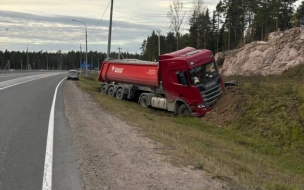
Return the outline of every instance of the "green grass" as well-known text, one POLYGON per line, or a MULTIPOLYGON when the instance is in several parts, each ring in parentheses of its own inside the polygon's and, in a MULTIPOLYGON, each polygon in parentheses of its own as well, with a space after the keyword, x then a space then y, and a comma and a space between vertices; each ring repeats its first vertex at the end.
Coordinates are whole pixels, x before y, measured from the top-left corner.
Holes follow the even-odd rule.
POLYGON ((177 165, 192 166, 193 168, 205 170, 212 174, 215 178, 221 179, 230 184, 233 189, 243 188, 248 189, 304 189, 304 129, 303 125, 304 109, 303 78, 297 72, 303 68, 299 68, 286 72, 282 76, 260 77, 233 77, 245 85, 235 88, 236 93, 245 99, 239 111, 240 117, 225 127, 220 128, 203 122, 200 118, 188 117, 180 117, 164 111, 153 109, 142 108, 135 102, 123 101, 98 93, 97 88, 100 84, 97 80, 97 74, 91 74, 87 77, 81 76, 79 84, 80 88, 89 93, 101 106, 133 126, 137 127, 147 136, 163 145, 160 153, 165 154, 172 163, 177 165))

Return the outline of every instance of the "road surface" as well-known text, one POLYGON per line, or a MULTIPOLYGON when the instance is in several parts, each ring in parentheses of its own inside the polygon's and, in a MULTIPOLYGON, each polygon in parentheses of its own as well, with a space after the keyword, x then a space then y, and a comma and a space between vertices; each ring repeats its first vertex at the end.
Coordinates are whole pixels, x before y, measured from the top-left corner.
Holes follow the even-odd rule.
MULTIPOLYGON (((66 72, 33 72, 29 73, 16 73, 0 74, 0 189, 7 190, 12 190, 21 189, 25 190, 52 189, 69 189, 73 190, 82 189, 82 181, 78 163, 77 162, 77 155, 68 121, 64 114, 63 91, 63 85, 65 82, 66 72), (54 107, 54 117, 52 120, 52 104, 54 107), (54 127, 54 133, 51 132, 52 126, 54 127), (48 144, 46 139, 49 138, 48 144), (55 92, 57 87, 57 94, 55 92)), ((77 81, 68 81, 72 83, 77 81)))

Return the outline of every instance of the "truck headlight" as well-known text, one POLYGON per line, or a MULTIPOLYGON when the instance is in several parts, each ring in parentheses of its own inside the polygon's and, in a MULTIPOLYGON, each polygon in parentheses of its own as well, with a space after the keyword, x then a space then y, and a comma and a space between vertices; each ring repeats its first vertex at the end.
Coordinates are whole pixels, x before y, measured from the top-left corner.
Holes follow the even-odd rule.
POLYGON ((205 108, 205 105, 203 104, 199 104, 197 107, 201 109, 201 108, 205 108))

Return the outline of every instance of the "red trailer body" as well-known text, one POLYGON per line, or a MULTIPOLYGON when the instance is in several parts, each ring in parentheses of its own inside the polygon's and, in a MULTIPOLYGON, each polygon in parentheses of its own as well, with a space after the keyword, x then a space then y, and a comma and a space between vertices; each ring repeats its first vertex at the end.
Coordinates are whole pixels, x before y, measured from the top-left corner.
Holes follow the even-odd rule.
POLYGON ((154 107, 168 110, 180 114, 190 114, 193 116, 201 116, 211 110, 213 105, 224 90, 224 85, 212 53, 210 50, 198 50, 189 47, 178 51, 166 54, 160 56, 159 63, 132 59, 116 60, 108 59, 103 62, 98 79, 102 83, 100 89, 101 92, 120 99, 130 99, 135 97, 139 98, 139 103, 145 107, 154 107))
POLYGON ((130 59, 132 60, 119 60, 121 61, 113 60, 108 60, 103 63, 98 80, 102 82, 114 81, 117 82, 134 84, 139 85, 148 86, 159 87, 158 69, 158 65, 159 66, 157 62, 150 62, 146 61, 134 60, 130 59))

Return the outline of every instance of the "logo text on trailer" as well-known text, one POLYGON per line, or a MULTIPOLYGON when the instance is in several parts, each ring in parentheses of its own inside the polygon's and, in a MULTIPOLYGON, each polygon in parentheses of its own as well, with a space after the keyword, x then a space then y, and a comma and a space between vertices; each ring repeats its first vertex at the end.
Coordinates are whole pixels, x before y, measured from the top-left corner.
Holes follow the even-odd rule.
POLYGON ((156 74, 156 70, 151 70, 151 69, 146 73, 151 75, 156 74))
POLYGON ((112 71, 114 71, 116 73, 122 73, 124 68, 120 68, 113 66, 112 67, 112 71))

